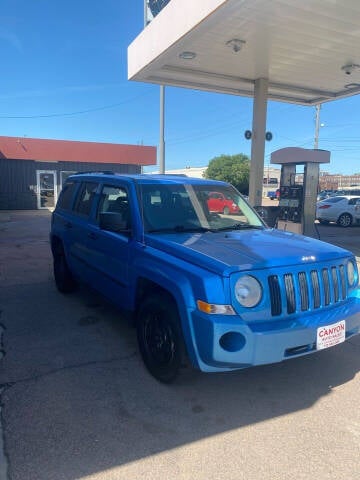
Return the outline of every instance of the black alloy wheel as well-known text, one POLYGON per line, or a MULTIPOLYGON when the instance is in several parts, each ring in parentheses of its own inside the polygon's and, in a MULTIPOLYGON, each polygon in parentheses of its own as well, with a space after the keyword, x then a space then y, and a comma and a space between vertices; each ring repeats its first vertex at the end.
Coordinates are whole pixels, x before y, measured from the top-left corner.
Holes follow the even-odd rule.
POLYGON ((149 372, 158 380, 163 383, 170 383, 178 376, 182 360, 183 344, 178 313, 173 301, 165 295, 159 294, 154 294, 145 298, 140 307, 137 317, 137 335, 140 352, 145 365, 149 372))

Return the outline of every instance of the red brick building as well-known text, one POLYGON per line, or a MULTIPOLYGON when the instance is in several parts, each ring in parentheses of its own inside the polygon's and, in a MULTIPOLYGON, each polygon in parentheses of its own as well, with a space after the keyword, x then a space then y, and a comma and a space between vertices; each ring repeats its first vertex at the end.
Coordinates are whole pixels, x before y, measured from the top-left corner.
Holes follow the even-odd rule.
POLYGON ((360 185, 360 174, 348 175, 334 174, 330 174, 327 172, 321 172, 319 179, 319 190, 335 190, 356 185, 360 185))

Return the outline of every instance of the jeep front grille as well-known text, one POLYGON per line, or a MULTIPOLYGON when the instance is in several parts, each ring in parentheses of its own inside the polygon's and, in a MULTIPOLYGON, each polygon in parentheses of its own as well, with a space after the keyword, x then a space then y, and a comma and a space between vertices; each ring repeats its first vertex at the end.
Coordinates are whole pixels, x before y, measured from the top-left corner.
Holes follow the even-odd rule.
POLYGON ((323 268, 319 270, 314 269, 309 271, 304 271, 289 273, 282 275, 272 275, 268 277, 268 282, 271 305, 271 312, 272 316, 277 316, 283 313, 291 314, 297 312, 303 312, 309 310, 315 310, 321 307, 338 303, 346 298, 347 288, 346 283, 345 270, 343 265, 323 268))

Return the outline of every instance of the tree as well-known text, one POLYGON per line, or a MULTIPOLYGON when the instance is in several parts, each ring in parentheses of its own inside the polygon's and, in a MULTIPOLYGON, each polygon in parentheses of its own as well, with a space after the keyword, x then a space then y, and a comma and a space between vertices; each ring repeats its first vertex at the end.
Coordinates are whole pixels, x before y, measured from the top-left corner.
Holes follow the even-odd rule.
POLYGON ((210 162, 204 174, 205 178, 224 181, 231 183, 243 194, 248 194, 249 187, 250 167, 250 160, 245 154, 238 154, 234 155, 223 155, 213 158, 210 162))

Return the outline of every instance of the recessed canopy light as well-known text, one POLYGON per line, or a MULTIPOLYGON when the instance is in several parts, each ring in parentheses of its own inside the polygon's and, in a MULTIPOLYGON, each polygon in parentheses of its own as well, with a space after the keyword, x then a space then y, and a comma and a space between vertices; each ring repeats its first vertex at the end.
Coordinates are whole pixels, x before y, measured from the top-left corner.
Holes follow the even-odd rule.
POLYGON ((183 59, 190 60, 194 59, 196 57, 196 53, 194 52, 189 51, 185 51, 181 53, 180 52, 179 57, 183 59))
POLYGON ((344 85, 344 89, 345 88, 349 89, 356 88, 360 87, 360 83, 351 83, 344 85))

